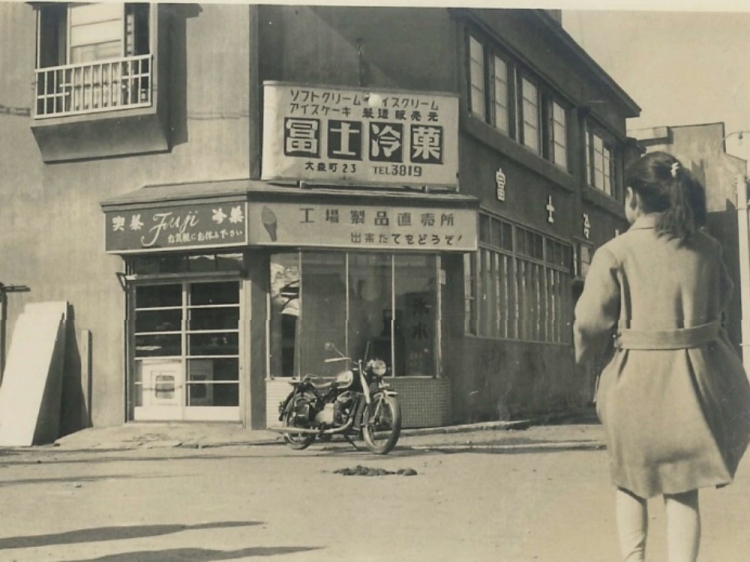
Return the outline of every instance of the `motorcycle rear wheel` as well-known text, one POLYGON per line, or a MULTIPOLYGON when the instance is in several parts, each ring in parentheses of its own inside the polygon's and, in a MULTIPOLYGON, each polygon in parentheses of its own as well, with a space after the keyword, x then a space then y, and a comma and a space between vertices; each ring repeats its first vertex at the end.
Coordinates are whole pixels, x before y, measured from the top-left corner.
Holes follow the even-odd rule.
POLYGON ((366 411, 363 426, 363 437, 366 445, 370 451, 376 454, 387 454, 394 448, 400 436, 402 421, 402 416, 400 406, 396 397, 384 394, 376 394, 366 411))
MULTIPOLYGON (((284 433, 283 436, 284 440, 288 447, 294 450, 303 450, 310 446, 315 439, 315 434, 293 433, 289 433, 284 433)), ((290 427, 294 427, 296 405, 298 401, 297 399, 290 404, 284 417, 284 425, 290 427)))

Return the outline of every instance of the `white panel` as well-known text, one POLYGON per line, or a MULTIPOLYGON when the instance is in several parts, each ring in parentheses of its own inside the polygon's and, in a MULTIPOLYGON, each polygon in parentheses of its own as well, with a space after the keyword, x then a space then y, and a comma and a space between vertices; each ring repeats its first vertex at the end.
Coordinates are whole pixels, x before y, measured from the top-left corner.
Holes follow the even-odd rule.
POLYGON ((67 302, 30 304, 19 317, 15 325, 11 345, 0 391, 0 446, 29 446, 53 441, 58 437, 62 382, 62 372, 65 332, 63 323, 66 317, 67 302))

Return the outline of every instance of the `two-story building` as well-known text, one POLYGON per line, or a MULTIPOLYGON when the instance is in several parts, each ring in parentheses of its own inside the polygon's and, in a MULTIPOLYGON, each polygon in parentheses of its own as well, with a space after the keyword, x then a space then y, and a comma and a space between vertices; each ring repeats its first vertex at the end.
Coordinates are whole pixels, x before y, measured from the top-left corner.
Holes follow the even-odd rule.
MULTIPOLYGON (((9 327, 28 301, 64 300, 70 304, 74 335, 67 343, 63 415, 80 421, 79 407, 90 407, 93 425, 114 425, 133 420, 221 420, 259 429, 273 423, 290 377, 326 372, 324 343, 331 342, 351 356, 376 355, 384 358, 403 405, 406 427, 544 413, 590 402, 592 381, 574 369, 571 335, 572 305, 594 248, 626 228, 622 207, 624 162, 638 151, 625 135, 625 120, 638 114, 638 105, 562 30, 559 11, 204 4, 36 4, 0 3, 0 64, 6 75, 0 86, 0 195, 0 282, 26 284, 31 291, 8 298, 9 327), (81 386, 81 370, 90 373, 91 388, 81 386)), ((63 421, 63 431, 76 430, 76 421, 63 421)))

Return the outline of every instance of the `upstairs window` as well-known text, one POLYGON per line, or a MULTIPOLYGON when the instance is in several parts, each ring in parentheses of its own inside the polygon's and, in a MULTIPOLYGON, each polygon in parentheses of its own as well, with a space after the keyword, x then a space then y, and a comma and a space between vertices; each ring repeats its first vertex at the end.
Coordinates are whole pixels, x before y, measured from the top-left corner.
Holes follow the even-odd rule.
POLYGON ((508 54, 486 39, 480 39, 478 34, 469 33, 467 62, 468 106, 471 114, 563 170, 568 171, 567 109, 560 100, 560 96, 537 76, 533 76, 508 54))
POLYGON ((508 67, 504 60, 495 55, 493 58, 493 78, 492 82, 493 88, 492 92, 493 110, 493 123, 496 128, 509 135, 509 109, 508 104, 509 94, 508 67))
POLYGON ((591 128, 586 128, 586 142, 587 178, 588 184, 612 197, 618 198, 618 191, 615 179, 615 168, 616 162, 614 142, 605 134, 591 128))
POLYGON ((525 78, 522 78, 521 104, 522 134, 522 143, 535 152, 539 153, 540 144, 539 140, 540 134, 540 114, 539 93, 535 84, 525 78))
POLYGON ((38 50, 36 81, 36 117, 71 115, 151 105, 151 70, 150 4, 146 3, 130 4, 99 3, 93 4, 76 4, 46 4, 38 10, 38 50))
POLYGON ((470 67, 469 71, 470 87, 471 92, 470 99, 470 111, 479 117, 484 120, 486 116, 485 95, 485 82, 484 47, 474 38, 470 36, 469 43, 470 67))
POLYGON ((564 108, 558 102, 550 101, 550 115, 548 131, 549 131, 549 159, 554 163, 567 171, 567 134, 566 113, 564 108))

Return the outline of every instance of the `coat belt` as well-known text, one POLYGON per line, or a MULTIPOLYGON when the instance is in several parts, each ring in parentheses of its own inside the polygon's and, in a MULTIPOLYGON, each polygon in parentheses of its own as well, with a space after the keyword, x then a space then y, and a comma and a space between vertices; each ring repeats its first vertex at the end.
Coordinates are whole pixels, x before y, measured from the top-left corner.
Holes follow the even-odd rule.
POLYGON ((615 341, 615 346, 621 349, 656 350, 682 349, 693 348, 709 343, 717 339, 720 328, 720 321, 715 321, 710 323, 687 328, 680 328, 668 330, 645 330, 621 328, 618 332, 615 341))

